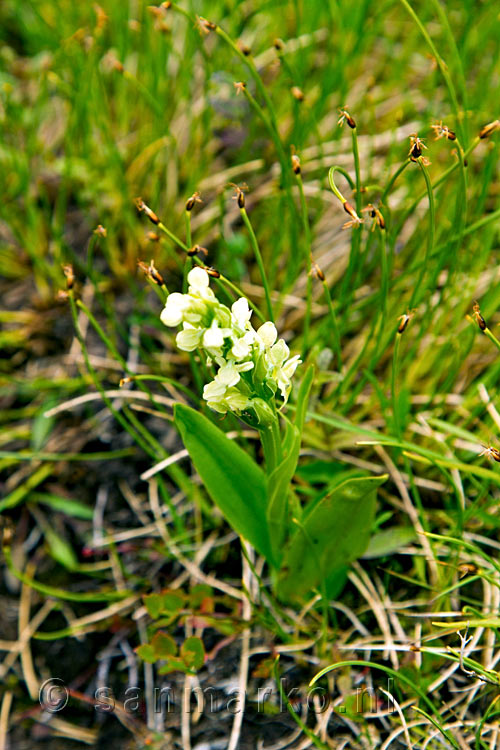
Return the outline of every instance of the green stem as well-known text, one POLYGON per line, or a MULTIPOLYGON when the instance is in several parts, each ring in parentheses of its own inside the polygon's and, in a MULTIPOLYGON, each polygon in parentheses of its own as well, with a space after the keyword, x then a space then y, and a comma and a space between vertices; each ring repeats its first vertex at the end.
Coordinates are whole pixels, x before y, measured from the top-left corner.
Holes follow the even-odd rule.
POLYGON ((259 432, 260 437, 264 454, 267 474, 270 475, 278 464, 278 457, 277 455, 275 438, 272 427, 270 426, 260 430, 259 432))
POLYGON ((387 309, 388 288, 389 282, 389 277, 387 257, 386 246, 386 233, 385 229, 380 229, 380 248, 381 270, 381 315, 383 319, 385 318, 387 309))
POLYGON ((356 210, 359 216, 361 210, 361 187, 360 164, 358 144, 357 133, 357 128, 351 129, 352 137, 352 144, 354 160, 356 180, 356 210))
POLYGON ((339 330, 329 288, 325 279, 323 282, 323 287, 331 321, 332 321, 333 337, 334 350, 337 358, 337 363, 338 371, 341 372, 342 368, 342 354, 339 330))
POLYGON ((401 164, 390 179, 381 196, 380 203, 385 204, 387 197, 396 181, 403 172, 408 166, 412 160, 408 159, 401 164))
POLYGON ((264 289, 269 318, 270 322, 274 322, 273 312, 269 287, 263 261, 256 237, 247 213, 245 208, 243 206, 240 210, 241 216, 250 236, 251 243, 260 273, 264 289))
POLYGON ((69 296, 70 306, 76 335, 80 345, 85 364, 95 386, 101 395, 102 399, 112 414, 126 431, 130 434, 137 443, 147 454, 156 459, 156 457, 151 451, 148 445, 143 441, 141 437, 132 427, 120 412, 115 409, 111 401, 107 396, 103 387, 93 367, 90 362, 85 342, 79 326, 77 307, 74 298, 74 291, 70 289, 69 296))
POLYGON ((391 393, 393 416, 394 428, 395 434, 399 442, 401 439, 401 431, 399 421, 398 399, 397 390, 397 377, 399 361, 399 350, 401 335, 398 331, 395 339, 393 355, 393 359, 391 377, 391 393))
POLYGON ((269 476, 274 469, 278 466, 282 459, 282 448, 280 428, 278 415, 275 412, 275 416, 271 423, 259 430, 259 432, 264 454, 266 466, 266 472, 269 476))
POLYGON ((434 57, 447 86, 455 116, 457 128, 461 131, 462 127, 461 123, 461 119, 459 115, 459 106, 454 86, 446 64, 439 54, 437 49, 426 28, 419 18, 415 11, 407 0, 399 0, 412 17, 429 47, 434 57))
POLYGON ((307 277, 306 300, 306 312, 304 322, 302 355, 304 359, 307 352, 311 316, 312 300, 312 279, 311 275, 312 255, 312 251, 311 232, 302 178, 301 173, 297 173, 296 178, 299 191, 303 226, 305 238, 304 251, 304 264, 307 277))
MULTIPOLYGON (((191 219, 191 212, 186 210, 185 213, 186 239, 186 241, 188 248, 192 248, 192 242, 191 219)), ((188 254, 184 263, 183 278, 183 293, 187 293, 187 276, 192 267, 192 259, 188 254)))
POLYGON ((424 177, 426 184, 429 206, 429 223, 428 240, 422 268, 421 272, 412 294, 410 305, 412 307, 417 304, 422 295, 422 283, 426 273, 429 259, 433 250, 435 234, 435 208, 433 190, 430 178, 427 170, 420 156, 417 161, 424 177))
POLYGON ((160 221, 158 224, 158 228, 166 234, 172 242, 180 247, 186 252, 191 248, 187 245, 160 221))
POLYGON ((500 342, 495 336, 491 330, 488 327, 484 329, 484 334, 496 345, 499 350, 500 348, 500 342))
POLYGON ((347 172, 342 168, 338 166, 334 166, 329 169, 328 178, 330 186, 333 192, 343 205, 347 201, 336 185, 334 178, 334 174, 337 172, 343 175, 350 185, 351 189, 355 190, 355 183, 347 172))

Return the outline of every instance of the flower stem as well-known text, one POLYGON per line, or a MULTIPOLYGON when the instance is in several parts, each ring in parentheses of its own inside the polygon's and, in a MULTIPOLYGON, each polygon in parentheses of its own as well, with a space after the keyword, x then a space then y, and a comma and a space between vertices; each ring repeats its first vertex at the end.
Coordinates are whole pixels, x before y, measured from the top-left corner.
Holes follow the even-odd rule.
POLYGON ((361 188, 360 165, 359 152, 358 145, 357 132, 357 128, 353 128, 351 132, 352 132, 352 144, 354 160, 356 180, 356 210, 359 215, 361 208, 361 188))
POLYGON ((434 245, 435 229, 435 208, 432 184, 427 170, 420 156, 417 161, 425 179, 429 204, 429 221, 428 240, 421 272, 418 280, 415 285, 410 304, 411 307, 418 303, 419 299, 423 292, 422 285, 423 280, 427 271, 428 263, 434 245))
POLYGON ((391 392, 393 416, 394 427, 394 431, 397 438, 399 441, 401 438, 401 430, 399 420, 397 386, 396 387, 397 380, 399 349, 401 337, 399 333, 396 333, 396 338, 394 346, 391 379, 391 392))
POLYGON ((278 464, 275 440, 272 427, 269 426, 259 431, 259 432, 264 454, 266 466, 266 471, 269 476, 278 464))
POLYGON ((339 330, 329 288, 325 279, 322 283, 331 321, 332 322, 333 336, 333 347, 336 355, 338 371, 342 372, 342 355, 340 339, 339 330))
MULTIPOLYGON (((185 213, 186 241, 188 248, 192 247, 191 217, 191 212, 186 210, 185 213)), ((187 254, 184 265, 183 280, 183 293, 186 293, 187 289, 187 275, 192 267, 192 258, 187 254)))
POLYGON ((269 318, 270 322, 274 322, 274 319, 269 287, 263 261, 256 236, 245 208, 243 206, 240 211, 243 221, 249 233, 252 246, 260 273, 264 289, 269 318))
POLYGON ((297 173, 296 178, 299 191, 303 226, 305 238, 304 251, 304 265, 307 276, 306 297, 306 311, 304 321, 302 356, 305 357, 307 353, 312 302, 312 279, 311 275, 312 255, 312 247, 310 226, 302 178, 301 174, 297 173))

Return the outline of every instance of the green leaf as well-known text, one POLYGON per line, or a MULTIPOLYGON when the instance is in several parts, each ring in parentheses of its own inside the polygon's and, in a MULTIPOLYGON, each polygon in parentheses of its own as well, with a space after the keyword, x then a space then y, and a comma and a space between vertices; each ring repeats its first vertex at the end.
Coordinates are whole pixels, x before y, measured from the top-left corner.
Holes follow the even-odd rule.
POLYGON ((368 543, 375 511, 376 490, 387 478, 387 474, 379 477, 356 478, 347 480, 333 489, 327 496, 323 498, 303 520, 285 548, 282 566, 275 585, 277 594, 284 602, 301 598, 313 589, 319 586, 335 571, 350 563, 362 554, 368 543))
POLYGON ((156 662, 157 658, 154 652, 154 650, 151 644, 143 644, 135 649, 139 657, 144 661, 152 664, 156 662))
POLYGON ((301 436, 305 421, 308 403, 315 372, 314 366, 310 365, 307 370, 301 383, 297 398, 295 418, 295 424, 301 436))
POLYGON ((411 527, 396 526, 391 528, 380 531, 374 534, 362 556, 365 558, 373 558, 391 554, 395 552, 416 538, 416 531, 411 527))
POLYGON ((151 644, 155 655, 157 659, 165 659, 171 656, 175 656, 177 652, 177 645, 174 639, 169 635, 159 630, 152 639, 151 644))
POLYGON ((163 610, 163 599, 162 595, 153 593, 143 597, 144 604, 149 614, 152 619, 157 619, 160 615, 163 610))
POLYGON ((300 433, 298 427, 287 422, 285 439, 283 445, 284 458, 268 477, 268 505, 266 513, 274 560, 280 561, 284 541, 287 535, 288 525, 288 496, 289 486, 295 472, 297 465, 300 447, 300 433))
POLYGON ((234 530, 250 542, 271 564, 273 560, 266 518, 267 491, 265 474, 257 465, 235 442, 228 439, 223 432, 200 413, 185 405, 176 404, 174 411, 175 422, 195 467, 209 494, 234 530))
POLYGON ((184 597, 180 593, 171 591, 166 591, 162 593, 163 603, 163 611, 169 613, 177 612, 184 607, 184 597))
POLYGON ((56 400, 53 396, 44 403, 39 413, 33 419, 31 427, 31 449, 35 452, 39 452, 46 442, 55 422, 55 417, 46 417, 45 412, 55 405, 56 400))
POLYGON ((79 501, 56 495, 49 493, 32 491, 29 495, 28 499, 30 502, 34 501, 48 506, 57 511, 64 513, 69 516, 88 520, 92 520, 94 512, 92 508, 79 501))
POLYGON ((71 545, 52 528, 48 523, 43 523, 43 531, 51 556, 68 570, 73 571, 78 570, 78 560, 71 545))
POLYGON ((205 659, 205 651, 203 643, 201 639, 195 636, 186 639, 182 645, 180 650, 180 654, 186 666, 187 667, 192 670, 198 670, 203 666, 205 659))
POLYGON ((176 671, 180 671, 184 673, 192 671, 186 665, 182 658, 178 657, 170 657, 166 660, 166 664, 159 668, 158 671, 159 674, 167 674, 176 671))

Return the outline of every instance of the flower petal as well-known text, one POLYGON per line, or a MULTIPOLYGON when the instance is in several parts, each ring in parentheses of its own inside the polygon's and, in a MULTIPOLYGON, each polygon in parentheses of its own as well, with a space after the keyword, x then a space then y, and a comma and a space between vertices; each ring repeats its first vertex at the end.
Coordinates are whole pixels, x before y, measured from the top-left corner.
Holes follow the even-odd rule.
POLYGON ((275 326, 272 322, 268 321, 258 328, 257 333, 258 335, 263 342, 266 347, 271 347, 275 342, 277 338, 277 330, 275 326))

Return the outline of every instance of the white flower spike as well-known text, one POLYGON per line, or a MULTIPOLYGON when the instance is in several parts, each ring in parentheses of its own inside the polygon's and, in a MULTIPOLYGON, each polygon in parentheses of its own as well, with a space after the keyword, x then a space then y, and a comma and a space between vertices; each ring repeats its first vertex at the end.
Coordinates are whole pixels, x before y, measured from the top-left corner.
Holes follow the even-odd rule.
POLYGON ((283 339, 279 339, 274 323, 267 321, 255 331, 250 321, 252 314, 247 298, 241 297, 233 303, 230 310, 218 301, 209 284, 209 276, 203 268, 195 267, 188 274, 188 294, 182 294, 175 292, 169 295, 161 315, 162 322, 169 327, 183 326, 176 336, 176 343, 180 350, 191 352, 198 349, 206 354, 206 365, 216 367, 215 379, 204 386, 203 397, 212 409, 222 414, 231 411, 239 415, 253 409, 259 421, 271 407, 262 401, 262 393, 269 393, 269 402, 278 387, 285 404, 292 386, 291 380, 301 360, 297 354, 289 359, 289 348, 283 339), (254 381, 256 375, 251 372, 258 365, 259 384, 254 381))

